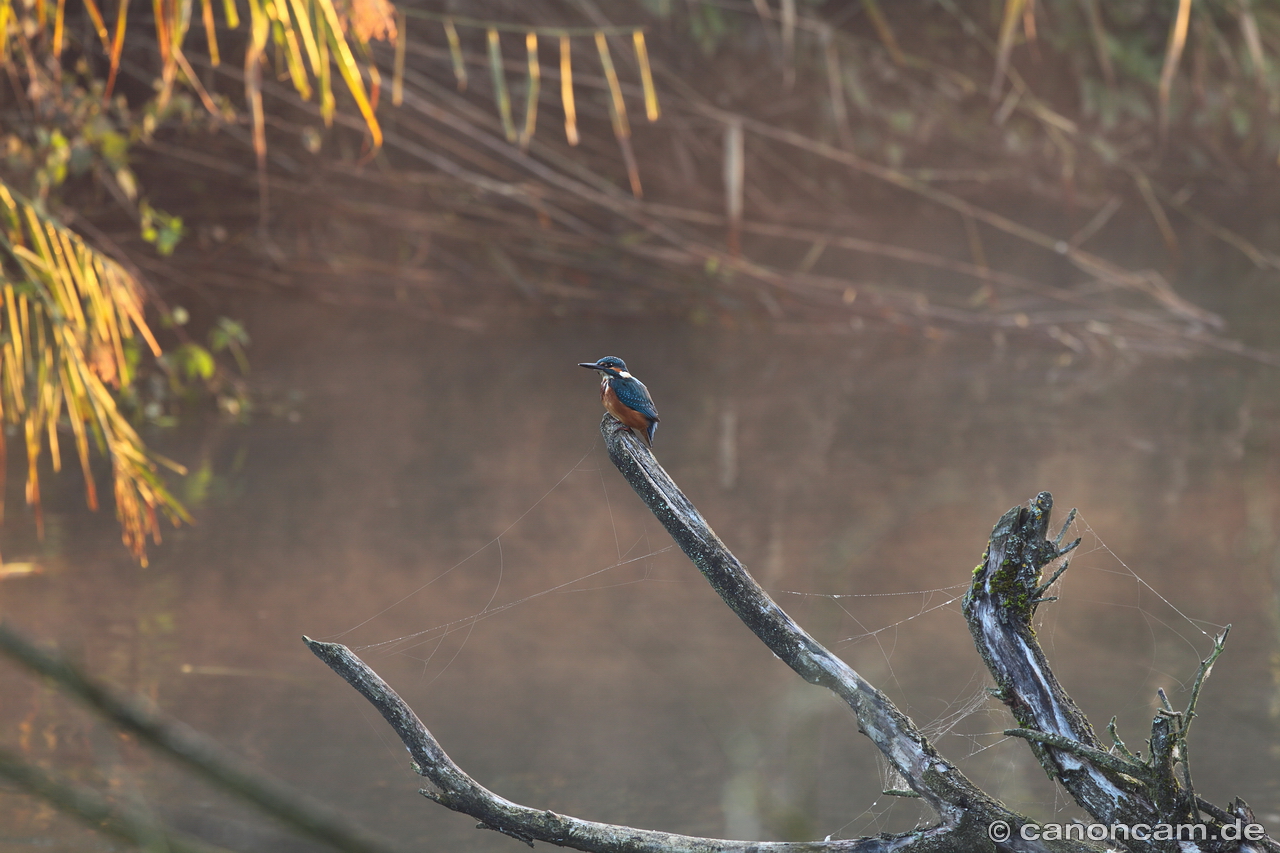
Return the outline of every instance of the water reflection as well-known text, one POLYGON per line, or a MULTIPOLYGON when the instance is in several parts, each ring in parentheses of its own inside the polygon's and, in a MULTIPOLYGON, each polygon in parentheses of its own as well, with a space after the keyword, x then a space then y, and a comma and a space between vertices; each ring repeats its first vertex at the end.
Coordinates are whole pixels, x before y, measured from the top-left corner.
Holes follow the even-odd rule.
MULTIPOLYGON (((1240 794, 1273 823, 1280 800, 1274 780, 1278 468, 1276 382, 1233 361, 1145 366, 1063 364, 1054 356, 867 332, 839 337, 627 325, 543 324, 478 335, 310 306, 262 304, 249 314, 266 394, 296 401, 297 419, 260 417, 247 429, 215 427, 160 438, 168 455, 208 466, 199 526, 174 533, 142 571, 123 554, 109 519, 82 512, 70 474, 49 507, 51 537, 36 546, 18 521, 7 529, 6 556, 27 550, 45 573, 0 581, 0 607, 22 627, 80 652, 91 666, 339 809, 397 838, 442 849, 511 850, 513 843, 421 799, 402 748, 374 712, 308 654, 301 633, 367 647, 364 655, 409 700, 455 758, 484 785, 515 801, 587 818, 702 835, 806 839, 903 829, 922 816, 916 804, 880 794, 892 782, 838 701, 801 683, 738 624, 639 503, 602 453, 596 381, 575 363, 617 353, 645 379, 664 418, 654 451, 716 529, 797 619, 936 734, 939 747, 990 792, 1043 819, 1063 806, 1023 745, 993 735, 1011 722, 981 691, 987 682, 955 602, 997 516, 1042 488, 1081 510, 1083 547, 1039 631, 1062 682, 1100 728, 1113 713, 1132 748, 1142 742, 1161 686, 1180 704, 1211 633, 1228 621, 1236 627, 1203 697, 1193 742, 1198 793, 1219 803, 1240 794)), ((181 826, 246 850, 310 849, 218 795, 186 782, 130 741, 96 728, 62 699, 3 665, 0 704, 8 745, 147 802, 181 826)), ((0 794, 6 848, 55 843, 86 850, 92 837, 17 795, 0 794)))

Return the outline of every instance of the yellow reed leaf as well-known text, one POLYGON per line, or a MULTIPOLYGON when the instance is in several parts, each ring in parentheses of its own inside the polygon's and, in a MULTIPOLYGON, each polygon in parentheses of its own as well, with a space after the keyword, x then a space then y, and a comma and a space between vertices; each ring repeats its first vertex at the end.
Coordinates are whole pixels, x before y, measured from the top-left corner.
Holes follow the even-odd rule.
POLYGON ((997 60, 995 73, 990 90, 990 97, 993 102, 999 97, 1007 70, 1016 32, 1016 25, 1021 17, 1027 0, 1005 0, 997 48, 997 60))
POLYGON ((538 39, 535 33, 526 33, 526 46, 528 57, 528 75, 526 83, 526 97, 524 126, 519 137, 519 143, 522 149, 527 148, 534 134, 536 125, 538 98, 540 90, 540 65, 538 55, 538 39))
POLYGON ((490 27, 487 31, 488 55, 491 75, 494 87, 495 101, 507 141, 513 143, 517 141, 517 133, 514 125, 509 94, 506 84, 498 30, 490 27))
POLYGON ((457 84, 458 91, 465 91, 468 83, 467 72, 458 34, 455 26, 452 20, 446 19, 442 22, 449 48, 451 61, 457 84))
POLYGON ((307 54, 313 74, 320 75, 320 52, 317 42, 314 23, 304 0, 290 0, 296 28, 302 37, 302 44, 307 54))
POLYGON ((129 0, 120 0, 117 10, 116 26, 110 52, 108 78, 104 90, 104 103, 110 99, 118 72, 120 60, 123 48, 127 24, 127 13, 129 0))
POLYGON ((1186 41, 1192 0, 1179 0, 1178 9, 1171 27, 1166 47, 1164 62, 1159 83, 1158 94, 1159 130, 1162 137, 1167 130, 1169 118, 1169 103, 1173 81, 1186 41))
POLYGON ((595 35, 595 40, 603 71, 609 87, 611 118, 616 136, 620 139, 630 138, 630 129, 620 83, 613 63, 605 34, 598 31, 595 35))
POLYGON ((561 97, 565 118, 565 130, 568 143, 572 146, 576 146, 579 142, 579 136, 576 120, 576 108, 573 88, 570 39, 568 35, 561 35, 560 40, 560 59, 561 97))
POLYGON ((395 56, 392 89, 392 101, 394 106, 400 106, 403 101, 403 87, 407 45, 407 23, 405 14, 400 11, 397 23, 397 36, 395 46, 395 56))
POLYGON ((216 33, 216 27, 213 12, 212 0, 202 0, 202 23, 205 30, 211 65, 216 68, 220 66, 220 53, 216 33))
POLYGON ((382 133, 365 88, 359 68, 343 33, 340 19, 331 0, 313 0, 322 12, 327 26, 327 37, 340 73, 359 109, 372 138, 372 147, 375 152, 382 147, 382 133))
POLYGON ((63 47, 65 15, 65 0, 58 0, 55 15, 55 19, 54 32, 52 46, 52 52, 55 58, 60 58, 63 47))
POLYGON ((9 20, 13 15, 12 0, 0 0, 0 62, 5 62, 8 58, 8 28, 9 20))
POLYGON ((657 121, 660 116, 660 111, 648 56, 643 30, 636 30, 633 34, 633 41, 640 73, 646 109, 646 116, 649 122, 657 121))

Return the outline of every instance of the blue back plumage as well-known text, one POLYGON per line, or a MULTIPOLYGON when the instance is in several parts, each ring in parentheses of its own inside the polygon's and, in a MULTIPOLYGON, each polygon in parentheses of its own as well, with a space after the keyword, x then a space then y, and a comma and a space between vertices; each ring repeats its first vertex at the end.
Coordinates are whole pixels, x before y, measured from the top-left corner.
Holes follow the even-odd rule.
POLYGON ((644 415, 655 422, 659 420, 654 404, 645 385, 634 377, 623 377, 613 373, 608 377, 610 385, 622 404, 644 415))

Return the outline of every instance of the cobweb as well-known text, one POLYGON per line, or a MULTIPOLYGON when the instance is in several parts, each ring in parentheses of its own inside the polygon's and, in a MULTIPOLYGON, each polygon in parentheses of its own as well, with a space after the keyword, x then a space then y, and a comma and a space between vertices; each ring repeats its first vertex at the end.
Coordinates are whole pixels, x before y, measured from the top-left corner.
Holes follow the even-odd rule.
MULTIPOLYGON (((1156 702, 1157 688, 1163 688, 1177 709, 1189 693, 1200 664, 1213 648, 1214 638, 1227 626, 1191 616, 1112 550, 1084 517, 1077 515, 1064 540, 1080 537, 1082 545, 1067 558, 1071 563, 1047 594, 1059 600, 1042 604, 1036 615, 1036 632, 1061 680, 1079 702, 1079 673, 1109 669, 1128 685, 1127 690, 1108 693, 1108 701, 1121 700, 1121 706, 1084 707, 1105 742, 1105 724, 1111 713, 1120 718, 1119 733, 1133 744, 1142 744, 1156 702), (1101 614, 1133 629, 1140 642, 1129 642, 1120 662, 1107 641, 1089 646, 1078 636, 1060 638, 1081 614, 1101 614), (1063 658, 1081 654, 1082 648, 1092 650, 1097 665, 1078 667, 1062 666, 1063 658)), ((1022 741, 1002 734, 1016 723, 990 692, 993 684, 985 671, 974 670, 965 686, 952 698, 932 696, 943 708, 927 718, 910 702, 900 702, 942 754, 960 762, 962 769, 990 793, 1026 785, 1027 771, 1040 775, 1037 793, 1000 794, 1006 804, 1041 821, 1089 819, 1056 785, 1048 784, 1022 741), (994 753, 1003 753, 999 759, 984 760, 994 753)), ((840 610, 856 630, 832 646, 848 658, 852 649, 869 645, 881 659, 889 680, 877 684, 891 693, 890 684, 910 693, 901 683, 893 660, 903 632, 930 632, 925 623, 942 613, 956 622, 968 583, 940 587, 875 593, 819 593, 790 590, 770 591, 785 607, 787 597, 825 600, 840 610), (877 623, 884 598, 910 602, 904 615, 877 623)), ((903 824, 890 818, 903 808, 899 797, 911 795, 904 779, 887 761, 877 755, 883 797, 833 831, 833 837, 901 830, 903 824)), ((917 807, 919 825, 930 824, 933 815, 917 807)), ((1063 561, 1057 561, 1043 570, 1047 578, 1063 561)))
MULTIPOLYGON (((554 596, 619 594, 625 586, 702 582, 654 520, 622 522, 616 516, 605 468, 589 463, 594 446, 510 523, 476 550, 331 639, 376 630, 389 614, 411 608, 433 587, 488 560, 484 606, 416 629, 352 647, 363 656, 403 656, 419 663, 424 681, 430 685, 462 659, 477 626, 554 596), (528 575, 526 557, 513 554, 507 543, 538 522, 534 512, 567 486, 596 492, 595 506, 608 518, 610 553, 592 565, 566 565, 561 573, 530 593, 510 581, 528 575), (658 557, 678 567, 676 571, 657 571, 658 557)), ((967 670, 931 681, 928 652, 944 624, 950 640, 968 639, 958 610, 969 581, 965 582, 870 593, 792 589, 783 581, 767 591, 802 625, 838 622, 840 629, 819 638, 889 696, 918 724, 944 756, 955 762, 984 790, 1040 820, 1068 820, 1083 815, 1037 767, 1025 743, 1002 734, 1014 721, 989 692, 991 681, 969 642, 967 670)), ((1083 539, 1068 568, 1048 593, 1060 599, 1040 606, 1036 631, 1058 675, 1104 738, 1106 720, 1114 713, 1131 742, 1142 743, 1158 687, 1164 687, 1176 707, 1223 626, 1196 617, 1123 560, 1081 514, 1066 537, 1083 539), (1107 673, 1122 686, 1099 697, 1089 690, 1090 673, 1107 673), (1115 628, 1093 634, 1079 627, 1097 619, 1115 628), (1116 661, 1115 645, 1125 647, 1122 663, 1116 661)), ((917 801, 904 798, 908 785, 883 759, 878 757, 880 794, 835 817, 826 808, 814 828, 818 837, 840 838, 928 825, 934 816, 917 801)), ((777 780, 755 779, 755 806, 762 810, 771 800, 758 790, 777 780)), ((952 567, 937 576, 956 577, 952 567)), ((841 726, 853 721, 835 716, 841 726)), ((758 829, 748 821, 745 832, 758 829)))

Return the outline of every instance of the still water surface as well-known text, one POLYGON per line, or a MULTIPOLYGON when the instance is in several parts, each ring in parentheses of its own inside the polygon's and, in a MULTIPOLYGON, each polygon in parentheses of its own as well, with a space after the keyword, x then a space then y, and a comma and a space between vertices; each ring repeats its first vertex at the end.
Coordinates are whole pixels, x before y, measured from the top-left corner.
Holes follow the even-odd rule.
MULTIPOLYGON (((735 620, 607 461, 600 436, 596 377, 574 364, 619 354, 650 387, 663 418, 654 451, 704 515, 786 609, 935 735, 938 747, 991 793, 1041 819, 1075 815, 1018 742, 998 736, 1013 721, 983 690, 988 682, 956 603, 999 514, 1043 489, 1082 514, 1073 532, 1085 540, 1038 632, 1061 680, 1100 730, 1113 714, 1132 749, 1141 746, 1162 686, 1180 706, 1211 633, 1232 622, 1229 645, 1205 691, 1192 741, 1197 792, 1218 803, 1240 795, 1275 829, 1280 823, 1276 580, 1280 565, 1280 406, 1275 376, 1238 361, 1065 363, 1056 354, 871 332, 841 336, 573 321, 467 333, 399 318, 280 303, 247 308, 259 370, 253 379, 277 405, 245 427, 197 426, 152 438, 164 452, 208 473, 194 526, 172 533, 141 570, 123 553, 110 518, 84 512, 70 473, 49 503, 47 541, 35 544, 11 475, 6 558, 35 557, 45 573, 0 582, 0 610, 22 628, 80 654, 92 668, 366 825, 425 850, 515 851, 521 847, 421 798, 404 752, 377 714, 303 648, 301 634, 350 643, 410 702, 456 760, 485 786, 517 802, 592 819, 693 834, 770 839, 836 837, 907 828, 925 817, 914 803, 885 796, 882 764, 839 701, 799 681, 735 620)), ((113 734, 6 663, 0 665, 2 745, 151 807, 176 825, 241 850, 316 850, 113 734)), ((111 845, 29 800, 0 788, 0 850, 110 849, 111 845)))

